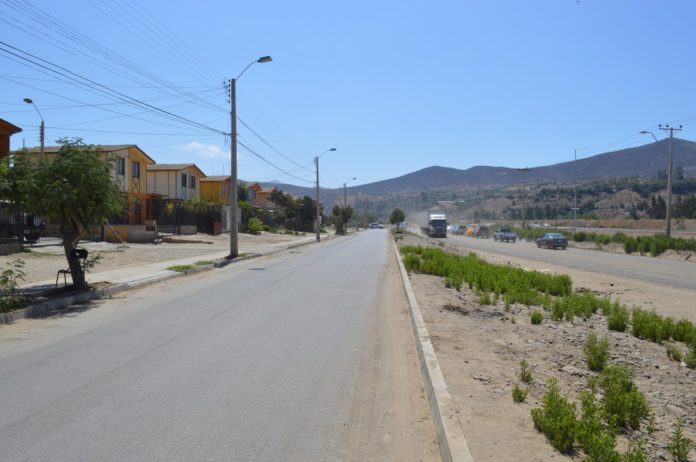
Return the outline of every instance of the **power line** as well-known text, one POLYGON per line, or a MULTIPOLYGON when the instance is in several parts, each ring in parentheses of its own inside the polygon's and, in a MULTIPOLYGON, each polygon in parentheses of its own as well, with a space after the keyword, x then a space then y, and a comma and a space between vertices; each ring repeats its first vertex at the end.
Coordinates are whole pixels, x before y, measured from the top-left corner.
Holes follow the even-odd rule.
POLYGON ((249 152, 270 166, 279 171, 290 177, 297 179, 303 182, 311 183, 313 181, 307 179, 296 176, 279 167, 274 164, 240 141, 238 139, 238 144, 243 147, 249 152))

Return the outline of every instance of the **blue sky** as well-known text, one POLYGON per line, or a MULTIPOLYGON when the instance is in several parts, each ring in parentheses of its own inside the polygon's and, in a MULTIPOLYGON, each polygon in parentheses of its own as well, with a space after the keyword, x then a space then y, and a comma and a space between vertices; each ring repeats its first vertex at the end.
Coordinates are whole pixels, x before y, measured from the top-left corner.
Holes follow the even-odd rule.
POLYGON ((574 148, 589 148, 578 153, 583 157, 651 142, 651 137, 637 134, 643 129, 657 130, 657 123, 684 124, 681 138, 693 139, 696 126, 696 26, 696 2, 665 0, 541 0, 288 2, 87 0, 49 1, 0 0, 0 49, 27 52, 126 95, 210 128, 173 120, 68 83, 0 50, 0 116, 25 130, 12 138, 12 148, 38 145, 38 114, 21 99, 32 97, 46 120, 48 145, 61 136, 79 136, 91 144, 137 144, 159 163, 194 162, 209 175, 229 173, 229 146, 220 132, 229 132, 229 107, 222 84, 259 56, 271 55, 274 62, 252 66, 238 82, 238 115, 253 131, 240 124, 238 139, 279 169, 239 147, 239 178, 250 180, 277 180, 310 187, 314 179, 312 158, 333 146, 338 149, 321 157, 321 187, 338 187, 355 176, 358 184, 396 177, 434 164, 463 169, 478 165, 517 167, 545 165, 572 160, 574 148), (73 28, 69 38, 57 33, 63 27, 73 28), (107 57, 92 52, 97 46, 107 57))

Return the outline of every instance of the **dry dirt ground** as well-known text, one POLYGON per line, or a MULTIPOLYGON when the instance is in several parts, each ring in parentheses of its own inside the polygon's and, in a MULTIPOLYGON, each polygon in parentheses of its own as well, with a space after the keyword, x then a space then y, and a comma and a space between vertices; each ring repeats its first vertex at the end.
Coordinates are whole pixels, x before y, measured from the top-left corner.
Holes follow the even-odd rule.
MULTIPOLYGON (((411 273, 411 281, 452 396, 457 405, 474 461, 533 461, 582 460, 585 455, 564 456, 555 451, 541 434, 534 429, 530 414, 530 409, 540 406, 548 378, 556 376, 561 387, 575 402, 589 375, 582 349, 589 331, 609 338, 612 364, 629 364, 635 372, 635 382, 649 401, 656 430, 648 434, 645 422, 639 432, 630 437, 645 437, 648 460, 672 460, 667 448, 678 417, 684 419, 684 432, 696 443, 696 371, 668 359, 664 346, 637 339, 628 334, 608 331, 603 316, 597 315, 586 321, 577 318, 574 322, 544 320, 541 325, 531 325, 528 306, 513 304, 507 312, 502 302, 491 306, 479 305, 476 296, 464 286, 461 292, 445 287, 442 278, 411 273), (522 358, 530 364, 535 379, 525 403, 514 404, 511 394, 522 358)), ((662 298, 671 289, 650 287, 616 279, 609 282, 599 274, 571 274, 575 288, 582 287, 601 295, 611 295, 629 306, 640 305, 681 318, 692 308, 695 294, 678 291, 666 299, 674 305, 667 305, 662 298)), ((478 254, 490 261, 533 269, 531 262, 478 254)), ((401 245, 437 245, 437 241, 407 234, 401 245)), ((626 439, 624 434, 619 439, 618 449, 625 447, 626 439)), ((691 460, 696 459, 696 450, 692 449, 691 460)))
MULTIPOLYGON (((122 245, 103 242, 83 242, 79 246, 87 248, 91 256, 98 255, 100 258, 99 263, 91 271, 98 272, 126 267, 190 257, 200 256, 202 260, 208 255, 229 251, 230 240, 229 233, 215 236, 204 234, 197 234, 188 236, 172 236, 172 242, 163 242, 159 244, 143 244, 129 243, 122 245)), ((19 258, 25 263, 24 271, 26 275, 21 285, 35 282, 55 279, 57 271, 66 268, 67 264, 62 246, 39 246, 27 247, 31 252, 0 256, 0 269, 4 269, 7 263, 19 258)), ((259 235, 239 233, 239 254, 265 252, 275 247, 280 247, 312 237, 308 234, 297 236, 291 235, 263 233, 259 235)))

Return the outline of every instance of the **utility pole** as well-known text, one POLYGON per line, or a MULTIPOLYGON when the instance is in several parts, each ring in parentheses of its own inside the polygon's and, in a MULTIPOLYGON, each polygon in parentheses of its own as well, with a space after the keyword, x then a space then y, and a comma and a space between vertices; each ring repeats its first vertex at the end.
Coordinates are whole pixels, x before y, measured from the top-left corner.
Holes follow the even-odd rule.
POLYGON ((590 149, 588 148, 574 148, 574 162, 573 166, 574 176, 574 199, 573 214, 574 212, 573 219, 573 233, 577 232, 576 231, 577 223, 577 209, 578 211, 577 201, 577 152, 583 150, 590 149))
POLYGON ((38 108, 31 98, 24 98, 23 101, 28 104, 31 104, 35 109, 39 115, 41 120, 40 125, 40 152, 42 158, 45 154, 45 123, 42 115, 38 108))
POLYGON ((315 164, 316 174, 316 201, 315 208, 316 206, 315 215, 315 221, 316 239, 318 243, 320 240, 320 225, 321 227, 320 219, 321 221, 320 214, 320 206, 319 183, 319 156, 316 156, 314 160, 315 164))
POLYGON ((526 167, 524 168, 518 168, 517 170, 522 172, 523 174, 523 201, 522 222, 522 226, 523 230, 525 228, 526 210, 526 175, 527 173, 530 169, 526 167))
MULTIPOLYGON (((345 182, 343 183, 344 193, 344 210, 347 206, 347 182, 345 182)), ((353 181, 357 179, 358 178, 354 177, 348 181, 353 181)))
POLYGON ((671 238, 671 222, 672 200, 672 177, 673 155, 673 139, 674 131, 681 131, 682 127, 681 125, 677 128, 664 125, 658 125, 659 129, 666 131, 669 131, 669 144, 667 181, 668 197, 666 211, 666 236, 671 238))

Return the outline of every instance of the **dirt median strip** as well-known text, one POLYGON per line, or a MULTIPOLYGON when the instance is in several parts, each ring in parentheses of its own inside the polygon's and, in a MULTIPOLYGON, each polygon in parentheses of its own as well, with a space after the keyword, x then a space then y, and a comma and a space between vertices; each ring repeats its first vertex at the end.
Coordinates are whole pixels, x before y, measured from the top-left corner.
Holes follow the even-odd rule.
POLYGON ((452 461, 473 462, 469 447, 463 431, 461 423, 457 417, 455 407, 440 367, 424 321, 414 293, 411 287, 406 270, 400 258, 397 244, 393 242, 395 254, 399 267, 405 292, 408 302, 413 332, 417 342, 418 355, 431 413, 436 429, 441 457, 443 461, 448 462, 452 461))

